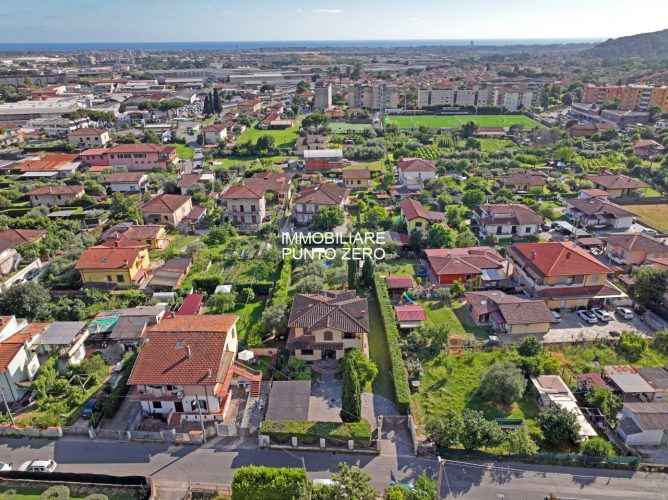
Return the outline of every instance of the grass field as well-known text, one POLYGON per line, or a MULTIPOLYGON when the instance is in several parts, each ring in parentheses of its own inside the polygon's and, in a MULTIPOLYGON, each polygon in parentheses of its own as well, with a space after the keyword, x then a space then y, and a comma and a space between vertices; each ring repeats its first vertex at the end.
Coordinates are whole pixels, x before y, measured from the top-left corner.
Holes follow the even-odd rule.
POLYGON ((451 306, 447 306, 438 301, 418 301, 424 308, 428 319, 431 323, 438 324, 446 324, 450 326, 451 330, 451 335, 457 337, 475 337, 486 340, 490 333, 489 329, 485 326, 475 324, 470 315, 465 309, 461 303, 452 302, 451 306))
POLYGON ((499 151, 506 149, 512 149, 517 147, 515 143, 512 141, 504 139, 498 139, 482 138, 477 140, 479 140, 481 144, 481 149, 483 153, 499 151))
POLYGON ((264 130, 256 128, 255 126, 247 129, 239 138, 237 142, 241 144, 249 141, 255 143, 259 137, 266 135, 274 137, 275 141, 275 147, 282 149, 286 149, 294 147, 294 145, 299 135, 300 126, 298 124, 290 128, 283 130, 264 130))
POLYGON ((373 128, 371 124, 353 124, 341 122, 330 122, 328 125, 330 130, 334 133, 344 133, 352 131, 358 132, 373 128))
POLYGON ((391 123, 396 123, 399 127, 404 129, 417 128, 421 126, 426 126, 432 128, 459 128, 464 124, 470 121, 477 123, 480 127, 509 127, 512 125, 522 125, 529 129, 543 126, 525 115, 419 115, 414 117, 409 115, 393 115, 386 117, 386 122, 391 123))
POLYGON ((230 311, 231 314, 236 314, 239 316, 239 320, 237 324, 238 336, 239 341, 245 340, 250 329, 257 323, 261 321, 262 314, 266 305, 266 300, 250 302, 246 305, 238 302, 234 310, 230 311))
POLYGON ((177 153, 178 158, 183 159, 192 159, 194 155, 194 149, 184 144, 174 143, 176 144, 167 144, 167 145, 176 147, 177 153))
POLYGON ((641 220, 643 222, 664 233, 668 233, 668 204, 648 204, 646 205, 624 205, 624 207, 637 215, 641 220))
POLYGON ((367 169, 373 172, 380 172, 383 170, 383 166, 382 159, 374 162, 357 162, 343 168, 343 170, 358 170, 367 169))
MULTIPOLYGON (((391 375, 391 369, 389 351, 380 313, 375 296, 374 294, 369 294, 368 299, 370 326, 370 331, 368 337, 370 358, 375 362, 378 369, 378 375, 372 383, 372 392, 383 396, 390 400, 394 401, 394 389, 391 375)), ((368 386, 365 390, 369 390, 368 386)))

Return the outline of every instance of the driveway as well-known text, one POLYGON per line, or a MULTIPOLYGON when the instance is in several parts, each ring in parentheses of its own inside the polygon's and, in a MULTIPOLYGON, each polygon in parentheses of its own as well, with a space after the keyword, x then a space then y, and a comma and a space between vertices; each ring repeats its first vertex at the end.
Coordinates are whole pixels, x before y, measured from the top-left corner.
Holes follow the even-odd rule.
POLYGON ((653 330, 636 316, 631 320, 623 320, 616 313, 611 313, 614 319, 606 323, 600 321, 595 324, 589 324, 584 322, 576 313, 569 310, 565 310, 561 312, 562 319, 560 323, 556 323, 552 325, 549 332, 543 337, 543 341, 548 343, 559 342, 572 342, 580 340, 593 340, 610 338, 609 331, 636 331, 648 335, 652 334, 653 330))

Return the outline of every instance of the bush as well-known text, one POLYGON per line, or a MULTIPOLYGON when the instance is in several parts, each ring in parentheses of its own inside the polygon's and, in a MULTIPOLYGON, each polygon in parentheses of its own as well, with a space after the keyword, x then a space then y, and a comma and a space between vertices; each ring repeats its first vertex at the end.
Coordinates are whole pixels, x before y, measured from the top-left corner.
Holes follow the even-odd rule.
POLYGON ((522 356, 527 357, 533 357, 539 355, 543 350, 542 346, 537 338, 533 336, 528 336, 523 340, 517 348, 518 353, 522 356))
POLYGON ((302 468, 277 468, 251 465, 242 467, 236 470, 232 483, 232 496, 236 499, 270 500, 279 499, 297 499, 307 484, 306 471, 302 468))
POLYGON ((220 277, 216 276, 209 276, 207 277, 198 277, 193 280, 193 286, 196 290, 200 290, 205 292, 210 295, 214 294, 216 287, 221 284, 220 277))
POLYGON ((577 441, 579 434, 579 425, 575 414, 556 405, 554 405, 538 416, 538 423, 545 439, 550 443, 554 445, 558 445, 566 441, 577 441))
POLYGON ((370 423, 365 419, 359 420, 361 421, 348 423, 333 422, 266 420, 261 423, 259 431, 264 435, 280 437, 293 437, 304 438, 311 437, 337 439, 341 440, 370 441, 372 436, 370 423))
POLYGON ((603 438, 599 437, 593 437, 581 444, 580 450, 584 455, 604 457, 612 456, 614 453, 614 449, 611 443, 603 438))
POLYGON ((499 403, 509 404, 519 400, 524 393, 527 382, 522 372, 517 366, 510 362, 494 364, 487 373, 483 376, 480 388, 480 393, 483 399, 499 403))
POLYGON ((407 413, 410 403, 410 393, 406 368, 402 356, 399 340, 399 333, 396 325, 393 308, 391 304, 385 282, 378 272, 374 276, 374 288, 390 353, 393 381, 397 406, 400 412, 404 414, 407 413))
POLYGON ((637 361, 648 347, 648 340, 640 334, 632 332, 628 332, 624 331, 620 337, 617 346, 617 352, 630 361, 637 361))
POLYGON ((70 490, 67 486, 63 485, 55 485, 42 492, 40 496, 40 500, 68 500, 70 497, 70 490))

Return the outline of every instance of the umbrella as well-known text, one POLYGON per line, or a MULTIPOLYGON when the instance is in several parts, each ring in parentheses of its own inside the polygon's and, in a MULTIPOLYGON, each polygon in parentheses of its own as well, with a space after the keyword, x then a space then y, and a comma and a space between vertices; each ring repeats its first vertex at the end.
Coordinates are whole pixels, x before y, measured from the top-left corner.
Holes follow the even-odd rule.
POLYGON ((245 350, 238 353, 238 358, 243 361, 248 361, 254 358, 254 353, 249 350, 245 350))

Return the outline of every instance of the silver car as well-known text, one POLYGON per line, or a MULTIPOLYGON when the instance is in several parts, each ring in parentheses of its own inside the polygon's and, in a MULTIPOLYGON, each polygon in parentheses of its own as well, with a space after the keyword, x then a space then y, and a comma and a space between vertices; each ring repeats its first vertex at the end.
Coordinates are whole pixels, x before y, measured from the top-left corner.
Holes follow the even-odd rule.
POLYGON ((594 324, 598 322, 598 320, 596 316, 591 312, 586 310, 579 310, 578 312, 578 316, 584 321, 590 324, 594 324))
POLYGON ((617 314, 621 316, 623 319, 627 320, 631 320, 634 318, 634 314, 632 310, 628 308, 624 307, 617 307, 616 310, 617 314))
POLYGON ((612 319, 611 315, 606 311, 600 308, 592 308, 591 311, 596 317, 598 320, 606 322, 611 321, 612 319))
POLYGON ((56 461, 50 460, 36 460, 34 461, 29 461, 22 464, 18 470, 28 472, 40 472, 51 473, 56 469, 57 465, 56 461))

